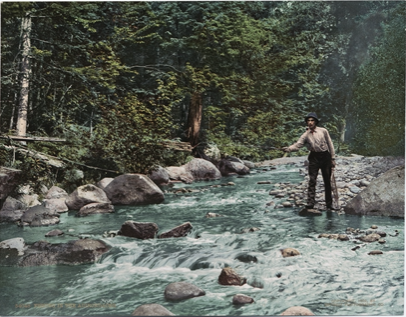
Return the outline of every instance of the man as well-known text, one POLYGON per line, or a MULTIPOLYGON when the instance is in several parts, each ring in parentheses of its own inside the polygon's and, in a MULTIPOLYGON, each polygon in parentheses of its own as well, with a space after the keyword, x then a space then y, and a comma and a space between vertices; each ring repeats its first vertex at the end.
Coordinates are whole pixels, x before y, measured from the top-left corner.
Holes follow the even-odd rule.
POLYGON ((319 127, 316 125, 320 122, 315 112, 311 112, 304 118, 307 125, 306 132, 302 135, 296 143, 288 147, 282 148, 286 152, 297 151, 305 145, 310 151, 308 158, 309 162, 308 171, 309 177, 308 190, 307 209, 313 209, 315 204, 316 186, 318 171, 321 170, 324 182, 325 190, 325 200, 327 209, 333 210, 332 199, 331 176, 332 170, 335 166, 335 154, 334 147, 328 132, 325 128, 319 127))

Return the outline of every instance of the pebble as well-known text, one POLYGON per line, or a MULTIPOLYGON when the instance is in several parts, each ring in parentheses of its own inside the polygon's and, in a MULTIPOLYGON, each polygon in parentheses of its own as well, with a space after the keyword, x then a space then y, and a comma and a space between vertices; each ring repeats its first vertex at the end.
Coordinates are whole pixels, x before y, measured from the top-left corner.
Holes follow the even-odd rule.
POLYGON ((356 186, 352 186, 351 188, 350 186, 350 191, 353 193, 357 194, 361 192, 361 189, 360 188, 356 186))
POLYGON ((383 252, 379 250, 375 250, 370 252, 369 251, 368 255, 379 255, 383 254, 383 252))
POLYGON ((250 304, 254 302, 254 299, 246 295, 242 294, 236 294, 233 298, 233 304, 236 305, 250 304))
POLYGON ((222 215, 216 213, 212 213, 211 212, 207 213, 205 217, 207 218, 222 217, 222 215))

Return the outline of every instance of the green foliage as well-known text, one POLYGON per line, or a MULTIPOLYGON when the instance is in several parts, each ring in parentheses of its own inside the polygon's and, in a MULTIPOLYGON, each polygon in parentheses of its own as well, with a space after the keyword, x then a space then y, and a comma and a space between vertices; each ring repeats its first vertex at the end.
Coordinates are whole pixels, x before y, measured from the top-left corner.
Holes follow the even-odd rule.
POLYGON ((404 155, 405 135, 405 97, 404 93, 405 81, 405 60, 404 56, 405 40, 404 34, 405 24, 405 14, 403 5, 399 5, 397 9, 393 10, 390 23, 384 27, 384 34, 372 52, 371 60, 364 64, 360 70, 354 89, 354 108, 353 119, 355 123, 356 132, 352 145, 358 153, 366 155, 404 155))
POLYGON ((99 125, 96 127, 95 132, 92 149, 92 154, 100 158, 105 158, 115 163, 120 172, 147 172, 150 167, 160 162, 164 155, 164 147, 160 145, 161 141, 168 138, 171 125, 170 115, 171 111, 170 107, 162 104, 156 106, 156 101, 152 100, 148 103, 142 103, 133 95, 128 95, 116 104, 107 106, 101 106, 102 110, 102 118, 99 125))

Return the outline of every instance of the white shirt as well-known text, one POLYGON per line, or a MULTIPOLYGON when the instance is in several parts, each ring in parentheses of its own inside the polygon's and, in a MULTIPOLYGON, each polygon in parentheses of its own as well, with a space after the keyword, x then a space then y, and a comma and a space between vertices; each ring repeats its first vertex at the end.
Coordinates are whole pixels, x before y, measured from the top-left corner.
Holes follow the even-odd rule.
POLYGON ((328 132, 325 128, 315 126, 317 127, 313 130, 307 128, 306 132, 302 134, 302 135, 296 143, 288 147, 289 151, 297 151, 305 145, 307 146, 308 150, 315 152, 320 152, 329 151, 332 158, 335 158, 335 152, 334 147, 328 132))

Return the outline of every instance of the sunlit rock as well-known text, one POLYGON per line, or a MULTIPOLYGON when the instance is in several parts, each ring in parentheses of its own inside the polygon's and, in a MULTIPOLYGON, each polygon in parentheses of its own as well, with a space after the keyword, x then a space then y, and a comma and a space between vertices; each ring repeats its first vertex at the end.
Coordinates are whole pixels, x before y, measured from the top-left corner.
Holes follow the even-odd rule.
POLYGON ((39 198, 38 194, 22 194, 17 197, 17 199, 20 201, 25 205, 29 207, 33 207, 36 206, 41 205, 41 202, 37 199, 39 198))
POLYGON ((292 203, 287 201, 288 202, 284 202, 282 203, 283 207, 284 207, 288 208, 293 206, 292 203))
POLYGON ((132 312, 131 316, 175 316, 174 314, 160 304, 145 304, 138 307, 132 312))
POLYGON ((293 306, 284 311, 281 315, 290 316, 314 316, 314 313, 307 308, 300 306, 293 306))
POLYGON ((188 171, 187 172, 184 166, 177 167, 179 166, 170 166, 165 168, 167 171, 169 175, 170 180, 173 181, 180 181, 188 184, 193 183, 194 179, 192 174, 188 171))
POLYGON ((218 280, 221 285, 232 285, 239 286, 243 285, 247 282, 246 278, 243 277, 238 274, 230 267, 226 267, 224 268, 223 268, 219 277, 218 280))
POLYGON ((384 216, 395 216, 404 218, 405 210, 405 165, 391 169, 372 181, 369 186, 358 195, 350 201, 347 204, 344 209, 347 214, 367 215, 384 216))
POLYGON ((157 204, 164 201, 164 195, 161 189, 148 177, 142 174, 124 174, 115 178, 104 190, 106 193, 112 204, 127 205, 157 204))
POLYGON ((26 248, 25 242, 24 239, 19 237, 20 238, 14 238, 6 240, 1 241, 0 244, 0 249, 16 249, 18 253, 18 255, 23 255, 26 248))
POLYGON ((222 215, 215 213, 208 212, 205 217, 208 218, 222 217, 222 215))
POLYGON ((88 184, 79 187, 70 194, 66 199, 66 205, 72 210, 78 210, 82 207, 88 204, 93 203, 111 203, 107 196, 105 192, 101 189, 92 184, 88 184))
POLYGON ((300 255, 300 252, 297 250, 293 248, 286 248, 281 250, 282 255, 284 258, 287 257, 291 257, 300 255))
POLYGON ((165 289, 164 294, 164 295, 167 300, 170 300, 175 301, 187 299, 195 297, 203 296, 207 293, 206 292, 198 287, 192 284, 184 282, 177 282, 169 284, 165 289))
POLYGON ((222 176, 220 172, 214 164, 206 160, 199 158, 195 158, 192 160, 184 165, 185 170, 192 175, 194 180, 216 180, 221 178, 222 176))

